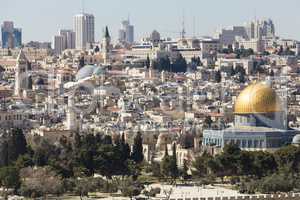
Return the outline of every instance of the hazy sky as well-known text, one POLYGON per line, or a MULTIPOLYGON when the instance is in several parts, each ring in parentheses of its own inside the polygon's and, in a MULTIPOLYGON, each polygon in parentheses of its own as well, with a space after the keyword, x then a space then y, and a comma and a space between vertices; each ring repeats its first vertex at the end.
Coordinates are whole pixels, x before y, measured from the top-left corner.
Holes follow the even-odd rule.
MULTIPOLYGON (((113 39, 117 38, 117 31, 120 26, 120 21, 127 18, 128 14, 130 14, 131 23, 135 25, 135 34, 136 39, 149 34, 153 29, 157 29, 163 36, 178 36, 181 26, 184 12, 187 35, 193 35, 194 29, 197 36, 210 35, 218 28, 242 24, 246 21, 254 19, 255 15, 259 18, 272 18, 276 26, 277 35, 291 38, 300 39, 300 0, 85 0, 85 12, 94 14, 96 18, 96 41, 102 37, 102 30, 105 25, 109 26, 113 39)), ((60 28, 73 28, 73 16, 81 11, 81 0, 0 0, 0 22, 7 20, 13 20, 16 26, 23 29, 23 40, 26 42, 31 40, 46 41, 51 41, 53 35, 57 34, 60 28)))

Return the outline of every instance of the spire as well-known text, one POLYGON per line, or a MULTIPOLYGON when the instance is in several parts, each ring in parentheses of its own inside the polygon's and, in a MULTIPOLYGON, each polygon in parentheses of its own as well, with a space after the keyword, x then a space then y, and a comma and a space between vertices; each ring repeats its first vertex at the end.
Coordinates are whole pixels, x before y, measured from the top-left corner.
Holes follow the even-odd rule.
POLYGON ((110 38, 109 29, 108 31, 108 26, 106 26, 105 31, 105 38, 110 38))
POLYGON ((27 62, 28 60, 25 55, 23 51, 23 49, 21 49, 18 55, 17 60, 18 63, 23 62, 27 62))

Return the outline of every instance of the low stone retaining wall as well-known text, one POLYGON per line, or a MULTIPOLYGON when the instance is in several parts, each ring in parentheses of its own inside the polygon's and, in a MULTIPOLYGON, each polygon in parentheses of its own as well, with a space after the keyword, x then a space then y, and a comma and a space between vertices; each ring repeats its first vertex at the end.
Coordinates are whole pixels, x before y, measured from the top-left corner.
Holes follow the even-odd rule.
POLYGON ((259 195, 243 196, 225 197, 217 197, 199 198, 172 198, 169 200, 300 200, 300 194, 276 194, 272 195, 259 195))

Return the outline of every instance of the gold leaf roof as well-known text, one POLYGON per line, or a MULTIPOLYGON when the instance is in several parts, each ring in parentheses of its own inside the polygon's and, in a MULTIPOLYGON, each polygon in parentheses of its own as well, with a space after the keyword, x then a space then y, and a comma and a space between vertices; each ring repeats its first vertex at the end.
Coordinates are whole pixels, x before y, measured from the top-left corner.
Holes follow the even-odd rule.
POLYGON ((282 109, 280 101, 276 93, 272 88, 267 85, 263 83, 256 83, 247 87, 241 92, 236 101, 234 110, 236 115, 237 114, 248 114, 269 113, 279 112, 283 110, 282 109))

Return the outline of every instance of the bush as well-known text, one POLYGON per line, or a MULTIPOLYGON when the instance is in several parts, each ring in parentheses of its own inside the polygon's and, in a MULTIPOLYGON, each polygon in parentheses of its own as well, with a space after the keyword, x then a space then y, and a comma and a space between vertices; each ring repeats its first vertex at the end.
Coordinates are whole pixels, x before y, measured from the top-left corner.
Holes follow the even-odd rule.
POLYGON ((114 182, 109 182, 105 181, 105 182, 101 188, 100 191, 106 193, 114 193, 118 191, 118 185, 114 182))
POLYGON ((269 193, 284 192, 288 192, 292 191, 294 187, 294 183, 293 178, 292 176, 287 176, 280 174, 273 174, 273 175, 266 177, 263 179, 261 181, 258 188, 259 192, 264 193, 269 193))
POLYGON ((158 194, 160 194, 161 190, 161 189, 157 187, 158 188, 152 188, 148 191, 149 190, 145 190, 143 193, 144 195, 150 197, 154 197, 158 194))
POLYGON ((245 193, 246 194, 255 194, 255 193, 257 189, 257 183, 258 185, 257 181, 253 180, 249 181, 242 181, 238 187, 239 192, 243 194, 245 193))

